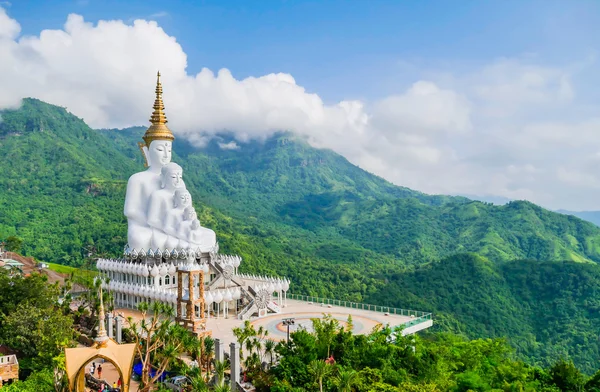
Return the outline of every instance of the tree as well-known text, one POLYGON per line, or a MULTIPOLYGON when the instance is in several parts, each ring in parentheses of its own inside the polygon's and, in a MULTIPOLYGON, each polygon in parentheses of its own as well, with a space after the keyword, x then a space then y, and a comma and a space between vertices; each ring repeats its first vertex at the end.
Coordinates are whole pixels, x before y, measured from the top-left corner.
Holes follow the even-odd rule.
POLYGON ((346 332, 352 332, 354 327, 352 316, 349 313, 346 324, 345 329, 346 332))
POLYGON ((14 236, 10 236, 5 239, 4 244, 6 248, 7 251, 15 252, 19 252, 22 249, 23 241, 21 238, 14 236))
POLYGON ((187 350, 191 355, 198 363, 198 370, 199 376, 206 380, 204 377, 204 368, 208 374, 209 370, 209 365, 212 354, 209 353, 213 350, 214 344, 213 339, 209 336, 199 336, 201 337, 192 336, 189 340, 187 350))
POLYGON ((172 321, 173 313, 173 308, 166 303, 154 302, 150 305, 144 302, 138 306, 141 313, 141 321, 138 323, 129 318, 129 329, 135 339, 137 354, 142 364, 141 392, 148 392, 153 390, 156 383, 165 370, 182 354, 185 348, 190 346, 189 340, 191 336, 187 330, 172 321), (151 317, 147 320, 149 310, 153 311, 151 317))
POLYGON ((222 385, 217 385, 213 387, 213 392, 230 392, 231 390, 230 386, 226 384, 220 384, 222 385))
POLYGON ((17 381, 1 388, 2 392, 55 392, 52 369, 45 369, 40 371, 32 373, 25 381, 17 381))
POLYGON ((276 345, 275 341, 271 339, 267 339, 264 344, 264 348, 265 354, 269 356, 270 366, 272 366, 274 357, 275 357, 275 349, 276 345))
POLYGON ((323 392, 323 379, 331 374, 334 368, 323 360, 314 360, 309 363, 308 367, 309 373, 313 375, 315 382, 318 382, 320 392, 323 392))
POLYGON ((257 331, 247 319, 244 324, 243 328, 238 327, 233 329, 233 332, 240 344, 240 360, 244 357, 243 352, 244 348, 246 351, 244 365, 251 372, 259 370, 264 360, 264 357, 267 351, 267 343, 270 352, 272 353, 274 349, 274 342, 269 344, 268 335, 268 331, 262 326, 260 326, 257 331))
POLYGON ((338 320, 334 319, 330 314, 325 314, 322 319, 316 318, 311 319, 317 340, 317 344, 322 347, 326 347, 326 357, 330 357, 330 348, 336 333, 339 332, 339 324, 338 320))
POLYGON ((187 367, 184 372, 185 376, 189 377, 192 390, 196 392, 208 392, 208 386, 205 380, 204 380, 202 372, 200 367, 191 368, 187 367))
POLYGON ((355 370, 351 369, 346 369, 340 368, 336 377, 335 380, 339 392, 352 392, 352 387, 356 382, 358 378, 358 374, 355 370))
POLYGON ((16 310, 8 315, 2 316, 1 321, 2 326, 1 333, 3 342, 29 359, 31 362, 22 360, 20 365, 34 369, 40 369, 53 366, 53 357, 58 356, 63 348, 69 346, 74 338, 73 322, 72 317, 64 315, 52 307, 40 308, 30 303, 19 304, 16 310))
MULTIPOLYGON (((49 284, 47 276, 37 273, 33 273, 27 277, 20 275, 10 276, 6 270, 0 268, 0 314, 8 315, 15 311, 20 304, 28 303, 37 308, 55 308, 60 294, 60 289, 57 284, 49 284)), ((0 326, 3 324, 0 319, 0 326)))
POLYGON ((578 392, 583 391, 583 387, 585 382, 584 378, 580 371, 575 367, 572 361, 560 360, 550 368, 549 372, 552 383, 558 387, 561 391, 568 392, 578 392))
POLYGON ((217 385, 220 386, 224 385, 225 377, 225 372, 229 365, 226 361, 215 361, 215 380, 217 385))
POLYGON ((598 370, 587 382, 585 385, 585 391, 588 392, 600 392, 600 370, 598 370))

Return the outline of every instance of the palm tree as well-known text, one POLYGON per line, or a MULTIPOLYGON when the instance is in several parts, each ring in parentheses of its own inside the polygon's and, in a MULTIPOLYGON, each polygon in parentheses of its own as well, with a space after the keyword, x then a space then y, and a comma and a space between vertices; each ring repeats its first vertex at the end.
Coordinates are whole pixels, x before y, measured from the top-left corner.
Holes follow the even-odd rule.
POLYGON ((265 342, 264 346, 265 354, 269 354, 270 363, 271 367, 273 365, 273 361, 275 353, 275 346, 276 346, 275 342, 271 339, 267 339, 265 342))
POLYGON ((343 370, 345 369, 341 369, 335 379, 336 384, 339 392, 352 392, 352 387, 357 381, 358 374, 355 370, 351 369, 343 370))
POLYGON ((183 370, 182 374, 188 377, 190 381, 190 385, 193 391, 204 392, 208 392, 208 386, 202 376, 202 370, 198 367, 191 368, 187 365, 183 370))
POLYGON ((214 354, 214 350, 215 346, 214 341, 210 336, 206 336, 203 343, 204 345, 204 354, 206 357, 206 368, 207 370, 206 379, 208 379, 210 371, 211 371, 211 362, 213 358, 214 354))
POLYGON ((215 369, 216 381, 216 385, 220 386, 224 385, 224 381, 225 371, 228 367, 228 365, 226 361, 215 361, 215 369))
MULTIPOLYGON (((230 392, 231 389, 229 385, 227 384, 223 384, 221 385, 217 385, 214 387, 213 388, 213 392, 230 392)), ((194 391, 196 391, 195 388, 194 391)))
POLYGON ((209 391, 208 386, 202 377, 203 376, 201 376, 197 377, 191 378, 191 386, 193 391, 196 392, 207 392, 209 391))
POLYGON ((322 386, 323 379, 331 373, 333 369, 333 367, 324 361, 320 360, 314 360, 309 363, 308 368, 309 373, 311 373, 315 379, 319 384, 319 388, 320 392, 323 392, 323 384, 322 386))

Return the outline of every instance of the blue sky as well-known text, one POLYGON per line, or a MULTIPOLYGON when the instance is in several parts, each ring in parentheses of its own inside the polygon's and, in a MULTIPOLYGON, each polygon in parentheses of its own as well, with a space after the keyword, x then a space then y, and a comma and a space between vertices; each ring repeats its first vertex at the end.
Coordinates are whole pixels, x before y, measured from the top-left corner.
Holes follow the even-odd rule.
POLYGON ((241 1, 72 0, 53 1, 15 0, 8 9, 11 16, 20 22, 23 33, 37 35, 43 29, 60 29, 69 13, 79 13, 88 21, 120 19, 128 22, 136 18, 155 19, 169 35, 175 36, 188 56, 188 73, 197 73, 203 66, 215 70, 229 68, 236 78, 279 72, 291 73, 308 91, 317 92, 327 103, 344 99, 370 99, 385 95, 412 82, 420 66, 424 68, 449 67, 466 72, 494 59, 534 54, 545 62, 560 63, 570 59, 582 59, 595 53, 600 42, 600 1, 507 0, 497 1, 241 1), (408 60, 414 67, 403 66, 408 60))
POLYGON ((551 209, 600 210, 600 0, 356 1, 214 1, 14 0, 10 3, 0 0, 0 108, 19 106, 21 98, 30 96, 65 107, 97 129, 147 124, 156 70, 162 71, 170 125, 176 134, 200 146, 223 130, 232 131, 237 142, 225 148, 241 148, 248 139, 262 139, 284 129, 307 138, 313 145, 332 149, 354 163, 397 184, 429 193, 478 195, 530 200, 551 209))

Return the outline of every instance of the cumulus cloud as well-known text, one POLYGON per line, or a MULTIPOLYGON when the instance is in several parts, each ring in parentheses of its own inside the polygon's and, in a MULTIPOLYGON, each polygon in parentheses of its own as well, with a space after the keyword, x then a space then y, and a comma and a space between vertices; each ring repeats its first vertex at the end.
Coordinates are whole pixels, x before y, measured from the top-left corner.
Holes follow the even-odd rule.
POLYGON ((0 39, 12 39, 16 37, 20 32, 20 26, 17 21, 9 17, 4 9, 0 7, 0 39))
MULTIPOLYGON (((20 25, 0 8, 0 108, 18 106, 21 98, 31 96, 65 107, 94 127, 122 127, 145 124, 151 110, 156 70, 163 74, 164 99, 171 127, 176 134, 200 146, 220 131, 234 132, 235 141, 219 146, 224 149, 240 149, 247 140, 265 138, 277 131, 288 130, 305 137, 315 146, 333 149, 354 163, 395 183, 431 193, 485 194, 528 199, 553 208, 587 209, 600 207, 600 199, 590 193, 599 181, 595 171, 600 155, 599 119, 592 116, 584 118, 557 118, 557 113, 572 111, 578 103, 572 70, 538 64, 529 59, 500 59, 466 73, 437 79, 432 77, 414 82, 395 94, 370 102, 351 100, 326 105, 317 93, 305 91, 290 74, 280 73, 237 79, 226 69, 215 71, 203 69, 195 75, 187 72, 187 57, 181 45, 154 21, 138 20, 128 23, 117 20, 88 23, 79 15, 69 14, 62 29, 42 31, 39 35, 20 37, 20 25), (574 199, 568 187, 578 187, 583 193, 574 199)), ((453 70, 440 70, 447 76, 453 70)))

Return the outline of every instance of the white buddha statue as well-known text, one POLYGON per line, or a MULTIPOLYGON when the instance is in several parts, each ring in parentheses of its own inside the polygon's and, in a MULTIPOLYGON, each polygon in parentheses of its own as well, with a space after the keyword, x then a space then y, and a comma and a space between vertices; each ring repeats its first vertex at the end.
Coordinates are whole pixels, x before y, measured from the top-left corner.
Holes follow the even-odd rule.
POLYGON ((151 195, 148 203, 147 222, 149 226, 153 228, 152 249, 165 249, 166 242, 169 235, 165 232, 165 223, 170 211, 174 208, 173 203, 174 193, 179 189, 184 189, 185 185, 182 179, 182 168, 174 162, 170 162, 162 167, 161 172, 161 189, 157 190, 151 195))
POLYGON ((216 242, 216 235, 214 231, 201 226, 195 210, 191 205, 184 210, 184 220, 180 223, 178 231, 178 236, 180 239, 179 247, 185 248, 186 247, 190 247, 194 249, 199 248, 203 251, 210 251, 214 246, 216 242))
POLYGON ((192 201, 190 193, 184 188, 176 189, 173 198, 173 208, 167 211, 167 214, 164 223, 163 231, 169 235, 164 246, 167 249, 174 249, 179 247, 179 240, 177 232, 179 225, 184 219, 184 209, 190 205, 192 201))
POLYGON ((202 227, 197 219, 196 211, 193 209, 191 195, 185 189, 181 167, 171 161, 171 149, 174 136, 166 125, 167 121, 162 100, 162 87, 158 73, 154 110, 150 119, 151 125, 143 137, 144 143, 139 143, 148 167, 145 171, 132 175, 128 182, 124 209, 124 213, 128 221, 128 243, 130 249, 142 250, 199 248, 203 251, 211 251, 217 242, 214 231, 202 227))
POLYGON ((180 223, 183 219, 184 212, 185 208, 191 205, 192 201, 190 193, 184 188, 179 188, 181 189, 176 189, 173 198, 173 208, 168 211, 167 214, 164 225, 164 231, 168 234, 172 236, 177 236, 177 230, 180 223))
POLYGON ((162 140, 151 141, 148 156, 148 160, 149 166, 147 170, 142 172, 137 173, 131 176, 128 182, 124 209, 124 213, 128 221, 128 241, 130 248, 139 250, 142 249, 149 250, 151 245, 152 231, 151 227, 147 223, 147 209, 150 197, 154 192, 160 190, 160 173, 161 169, 165 163, 169 163, 171 158, 171 142, 162 140))
POLYGON ((197 219, 197 214, 193 206, 189 206, 184 209, 183 220, 179 222, 177 230, 177 236, 180 240, 179 245, 180 248, 189 248, 190 246, 188 239, 191 228, 192 222, 197 219))
POLYGON ((203 251, 209 251, 213 248, 216 243, 216 235, 214 231, 210 229, 201 226, 199 221, 200 220, 196 219, 192 221, 191 230, 189 234, 188 240, 192 247, 199 247, 203 251))
POLYGON ((128 244, 131 249, 150 250, 153 232, 147 221, 148 204, 151 196, 154 192, 160 189, 160 175, 162 167, 171 162, 171 149, 174 136, 166 125, 167 121, 162 100, 162 87, 160 81, 160 74, 158 74, 156 90, 156 98, 152 115, 150 121, 152 125, 148 129, 143 137, 144 143, 139 143, 145 159, 148 169, 131 176, 128 182, 124 208, 124 213, 128 221, 128 244))

